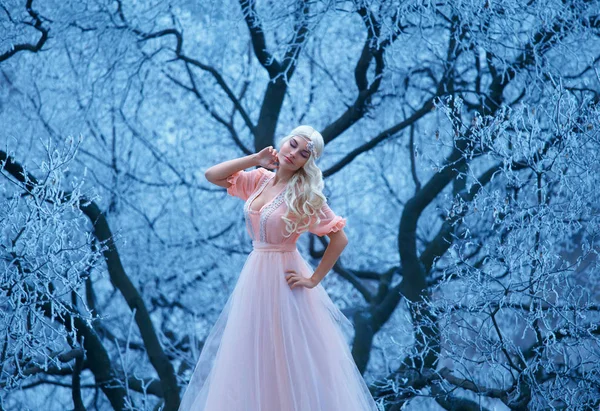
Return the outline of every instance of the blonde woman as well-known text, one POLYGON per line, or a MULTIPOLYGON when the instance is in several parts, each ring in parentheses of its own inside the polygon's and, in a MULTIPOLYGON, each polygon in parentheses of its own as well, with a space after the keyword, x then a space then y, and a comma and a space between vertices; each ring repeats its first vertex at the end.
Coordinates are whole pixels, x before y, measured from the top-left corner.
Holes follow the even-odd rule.
POLYGON ((324 143, 321 134, 310 126, 300 126, 281 140, 279 151, 270 146, 255 154, 221 163, 209 168, 205 174, 208 181, 226 188, 228 193, 245 201, 244 210, 246 224, 253 246, 230 297, 207 338, 182 400, 180 411, 375 411, 377 407, 352 357, 342 330, 352 329, 352 325, 332 302, 320 282, 336 262, 348 241, 343 229, 347 221, 331 211, 322 192, 323 184, 322 174, 315 162, 323 153, 324 143), (330 242, 314 273, 295 247, 298 236, 307 231, 319 236, 328 235, 330 242), (255 166, 263 166, 250 171, 244 170, 255 166))

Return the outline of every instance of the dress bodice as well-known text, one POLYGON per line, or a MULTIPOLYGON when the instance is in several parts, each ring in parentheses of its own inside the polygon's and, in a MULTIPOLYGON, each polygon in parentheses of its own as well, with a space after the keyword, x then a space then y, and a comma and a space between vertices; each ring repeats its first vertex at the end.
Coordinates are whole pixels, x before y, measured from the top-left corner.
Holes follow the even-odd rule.
MULTIPOLYGON (((279 192, 276 196, 262 206, 259 211, 251 209, 251 205, 255 198, 259 196, 271 179, 275 176, 274 172, 261 168, 248 172, 241 170, 231 175, 227 180, 231 185, 227 190, 229 194, 244 199, 244 214, 247 230, 252 240, 264 243, 281 244, 295 244, 300 234, 296 232, 286 237, 287 233, 285 221, 281 217, 287 212, 287 205, 285 201, 286 187, 279 192)), ((325 202, 320 211, 321 222, 310 227, 308 231, 321 236, 329 233, 338 231, 346 225, 346 219, 336 215, 325 202)))
POLYGON ((259 211, 253 210, 251 205, 255 198, 259 196, 274 175, 272 172, 273 176, 265 175, 259 182, 258 186, 245 202, 244 207, 244 215, 248 232, 252 240, 259 241, 265 243, 274 243, 278 244, 285 243, 295 243, 299 236, 296 232, 287 238, 283 236, 285 228, 285 224, 281 217, 285 212, 286 208, 284 198, 287 187, 282 190, 272 199, 263 205, 259 211))

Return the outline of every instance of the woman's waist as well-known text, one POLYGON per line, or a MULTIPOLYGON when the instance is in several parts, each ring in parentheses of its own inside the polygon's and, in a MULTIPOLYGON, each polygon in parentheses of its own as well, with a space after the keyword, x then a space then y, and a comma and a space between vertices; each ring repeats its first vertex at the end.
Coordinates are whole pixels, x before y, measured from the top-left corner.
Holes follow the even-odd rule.
POLYGON ((253 247, 253 251, 259 251, 257 252, 265 251, 286 252, 290 252, 297 251, 297 247, 295 242, 293 243, 270 243, 262 242, 254 240, 252 243, 253 247))

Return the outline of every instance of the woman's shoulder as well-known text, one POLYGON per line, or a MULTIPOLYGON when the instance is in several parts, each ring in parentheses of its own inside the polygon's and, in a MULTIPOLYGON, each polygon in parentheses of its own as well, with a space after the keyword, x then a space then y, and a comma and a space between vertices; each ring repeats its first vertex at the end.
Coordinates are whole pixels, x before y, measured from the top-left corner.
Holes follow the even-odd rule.
POLYGON ((272 171, 262 167, 261 167, 257 170, 261 170, 259 172, 261 177, 265 177, 269 178, 275 175, 275 172, 272 171))
POLYGON ((265 176, 270 176, 274 174, 274 173, 262 167, 258 167, 248 172, 249 174, 253 176, 255 180, 259 180, 263 178, 265 176))

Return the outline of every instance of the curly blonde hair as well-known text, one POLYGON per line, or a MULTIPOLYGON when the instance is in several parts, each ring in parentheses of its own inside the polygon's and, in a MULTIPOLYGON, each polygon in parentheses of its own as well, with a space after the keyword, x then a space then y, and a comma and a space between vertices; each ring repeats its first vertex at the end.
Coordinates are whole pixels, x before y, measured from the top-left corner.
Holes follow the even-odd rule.
POLYGON ((278 149, 290 139, 295 136, 303 137, 313 142, 314 146, 313 151, 303 167, 297 170, 289 181, 288 185, 291 189, 286 190, 284 199, 288 207, 286 213, 281 217, 284 221, 286 225, 287 237, 296 232, 301 233, 307 231, 312 224, 318 225, 321 220, 319 216, 319 211, 326 202, 326 198, 323 193, 324 184, 322 172, 315 162, 316 158, 320 158, 324 149, 324 141, 322 135, 311 126, 304 125, 296 128, 288 135, 284 137, 280 140, 278 149))

